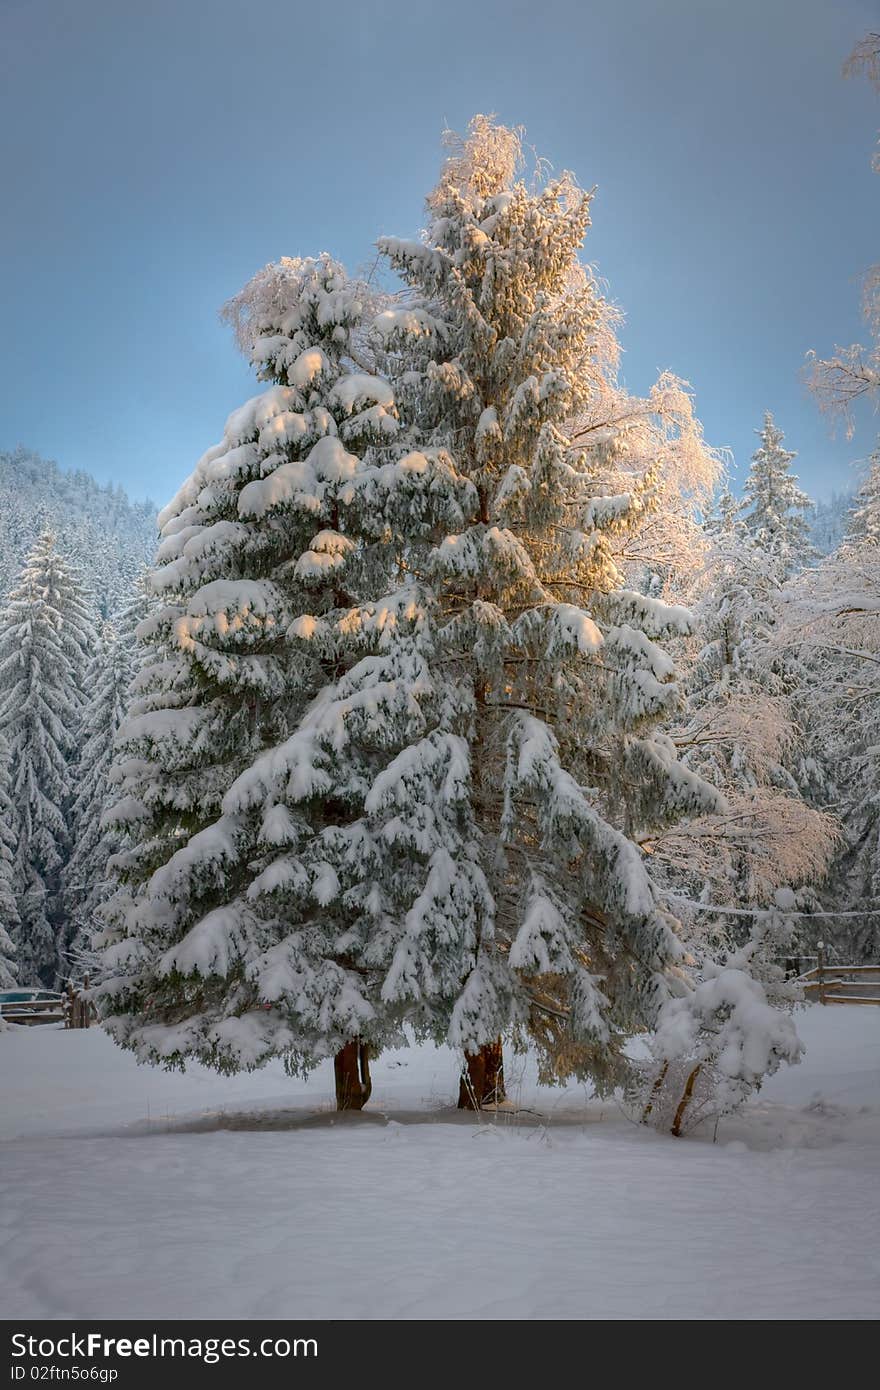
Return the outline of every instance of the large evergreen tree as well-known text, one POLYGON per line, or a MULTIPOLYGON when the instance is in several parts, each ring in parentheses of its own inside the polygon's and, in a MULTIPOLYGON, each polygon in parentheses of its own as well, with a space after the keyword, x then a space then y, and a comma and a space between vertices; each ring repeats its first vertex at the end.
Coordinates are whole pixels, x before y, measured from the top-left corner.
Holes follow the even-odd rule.
POLYGON ((119 823, 130 842, 116 859, 122 885, 110 905, 103 993, 110 1031, 141 1056, 175 1065, 192 1055, 223 1069, 258 1065, 279 1052, 301 1069, 335 1053, 340 1105, 364 1103, 366 1052, 400 1038, 403 1025, 474 1056, 512 1027, 530 1030, 548 1073, 588 1075, 605 1087, 622 1077, 626 1033, 653 1024, 683 982, 683 949, 640 847, 647 835, 682 817, 721 807, 719 793, 680 763, 665 730, 682 696, 664 641, 691 631, 686 611, 653 595, 663 576, 646 574, 626 548, 663 499, 662 462, 628 468, 625 423, 572 436, 606 386, 599 347, 604 307, 577 257, 588 222, 588 198, 567 175, 530 190, 518 177, 519 142, 513 133, 479 119, 431 198, 425 241, 383 240, 381 249, 410 287, 406 299, 380 314, 372 340, 361 329, 365 293, 328 260, 283 263, 261 275, 233 311, 260 375, 276 384, 229 419, 225 435, 163 515, 163 541, 152 583, 164 602, 145 630, 153 655, 138 679, 138 700, 121 736, 119 823))
MULTIPOLYGON (((373 614, 370 640, 358 630, 353 596, 387 588, 386 537, 380 499, 393 480, 415 495, 438 467, 421 456, 402 461, 392 480, 364 460, 396 435, 396 414, 389 384, 356 364, 361 319, 370 294, 327 256, 268 268, 233 303, 231 315, 262 379, 276 383, 229 418, 222 443, 205 454, 190 480, 160 517, 163 538, 150 584, 161 602, 140 629, 149 654, 136 682, 131 717, 121 731, 114 819, 129 841, 114 861, 121 885, 110 904, 103 992, 114 1036, 144 1056, 173 1064, 192 1054, 225 1069, 255 1065, 282 1051, 302 1066, 357 1039, 366 1008, 352 954, 328 907, 334 893, 334 877, 317 833, 347 819, 346 788, 330 767, 307 768, 293 781, 306 803, 289 811, 281 794, 250 811, 229 802, 231 787, 326 705, 326 689, 395 618, 387 603, 373 614), (372 491, 362 508, 375 507, 374 541, 351 523, 366 477, 372 491), (305 839, 313 852, 307 864, 297 856, 305 839)), ((363 691, 364 714, 375 696, 363 691)))
POLYGON ((51 532, 38 539, 0 616, 0 731, 8 741, 11 764, 11 823, 15 846, 12 883, 20 920, 12 936, 17 945, 18 975, 22 983, 54 981, 59 969, 59 951, 64 935, 60 876, 69 845, 66 811, 71 789, 70 768, 81 705, 84 668, 93 635, 84 599, 75 573, 57 552, 51 532))
POLYGON ((790 465, 796 454, 783 447, 784 433, 776 426, 771 412, 766 412, 762 428, 757 432, 761 442, 753 457, 743 491, 741 514, 747 530, 754 536, 759 545, 774 561, 780 581, 802 567, 812 555, 809 518, 813 503, 797 484, 797 477, 790 471, 790 465))
MULTIPOLYGON (((654 639, 688 626, 684 612, 621 586, 612 543, 653 505, 654 477, 637 477, 629 494, 606 497, 599 484, 606 448, 572 448, 563 427, 586 406, 597 379, 591 351, 598 310, 595 291, 575 258, 587 223, 587 199, 569 179, 532 194, 515 177, 516 140, 509 132, 478 124, 460 166, 451 165, 432 204, 428 244, 387 241, 381 247, 413 287, 411 303, 383 313, 378 325, 405 418, 405 441, 431 450, 356 478, 351 495, 370 499, 360 525, 383 523, 397 552, 397 589, 311 631, 310 640, 339 646, 356 632, 366 652, 311 706, 293 737, 239 778, 225 800, 226 815, 285 813, 297 822, 320 786, 348 813, 261 866, 250 892, 308 920, 305 892, 320 862, 324 912, 348 950, 363 1037, 375 1043, 397 1020, 473 1054, 513 1022, 530 1022, 559 1065, 608 1080, 617 1074, 619 1027, 643 1023, 665 997, 668 973, 680 954, 671 922, 657 904, 633 832, 716 802, 710 789, 678 766, 668 743, 650 733, 679 699, 671 664, 654 639)), ((281 941, 273 963, 295 979, 302 969, 303 930, 281 941)))
MULTIPOLYGON (((406 748, 385 791, 386 839, 393 839, 448 772, 432 750, 438 735, 452 734, 468 850, 480 871, 473 971, 450 1016, 447 1038, 467 1053, 512 1021, 526 1023, 541 1045, 548 1070, 588 1073, 601 1084, 617 1076, 621 1035, 654 1019, 679 952, 674 929, 655 896, 637 840, 645 831, 717 803, 707 785, 681 767, 661 729, 680 698, 672 663, 658 642, 689 627, 685 612, 628 587, 617 555, 660 502, 658 465, 629 472, 627 491, 604 492, 609 474, 617 481, 638 411, 610 410, 600 345, 606 310, 577 257, 588 223, 589 199, 568 175, 530 191, 516 175, 521 150, 515 134, 478 117, 429 201, 429 225, 424 243, 384 239, 379 247, 411 287, 412 302, 381 317, 403 417, 429 442, 447 448, 477 494, 466 528, 426 538, 409 559, 427 597, 425 642, 434 690, 442 680, 443 705, 422 703, 430 738, 406 748)), ((385 992, 416 1001, 433 957, 425 944, 455 915, 456 884, 432 890, 429 859, 412 877, 413 903, 395 952, 405 966, 392 972, 385 992)))

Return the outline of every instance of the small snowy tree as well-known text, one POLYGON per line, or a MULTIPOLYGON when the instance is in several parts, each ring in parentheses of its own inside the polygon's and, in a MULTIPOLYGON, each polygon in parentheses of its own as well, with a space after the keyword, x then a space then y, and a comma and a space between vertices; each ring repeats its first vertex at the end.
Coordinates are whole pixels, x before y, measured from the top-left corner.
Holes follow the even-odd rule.
POLYGON ((776 958, 790 937, 784 916, 768 911, 758 919, 746 944, 721 960, 706 959, 688 983, 687 991, 667 1001, 660 1011, 657 1028, 651 1040, 651 1060, 635 1070, 642 1075, 629 1092, 643 1122, 665 1129, 678 1138, 703 1120, 716 1119, 740 1107, 782 1063, 797 1064, 804 1050, 789 1014, 799 995, 798 987, 787 983, 776 958))
POLYGON ((148 600, 142 591, 103 628, 100 644, 88 667, 85 680, 86 701, 77 735, 78 755, 73 771, 74 797, 70 812, 73 847, 64 875, 64 892, 67 915, 68 956, 79 965, 90 957, 93 934, 102 928, 97 909, 111 894, 108 861, 118 847, 118 839, 104 819, 111 799, 110 777, 116 737, 128 707, 130 688, 141 658, 135 638, 135 628, 148 614, 148 600))
POLYGON ((727 479, 717 491, 705 511, 704 530, 707 537, 717 538, 729 535, 735 530, 739 522, 740 505, 731 492, 727 479))
POLYGON ((758 544, 774 561, 781 582, 813 556, 808 518, 813 505, 809 497, 797 486, 797 478, 790 470, 790 463, 797 455, 783 447, 784 434, 775 424, 772 414, 766 411, 762 429, 757 432, 762 443, 753 455, 749 473, 744 487, 741 514, 746 527, 758 544))
POLYGON ((12 882, 20 919, 14 934, 21 982, 54 982, 64 933, 59 879, 69 845, 66 811, 71 786, 69 768, 83 696, 82 681, 88 651, 94 639, 84 599, 74 572, 56 551, 51 532, 39 538, 0 617, 0 731, 8 741, 11 764, 12 804, 11 822, 15 845, 12 882))

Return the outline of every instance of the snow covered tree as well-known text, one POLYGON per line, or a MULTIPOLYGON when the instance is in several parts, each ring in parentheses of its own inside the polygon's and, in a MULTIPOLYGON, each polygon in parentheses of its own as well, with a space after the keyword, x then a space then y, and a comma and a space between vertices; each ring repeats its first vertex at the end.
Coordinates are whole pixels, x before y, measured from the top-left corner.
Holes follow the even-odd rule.
POLYGON ((750 469, 743 491, 741 514, 746 528, 776 564, 780 582, 805 564, 814 554, 809 539, 810 527, 808 519, 813 503, 797 485, 797 478, 790 470, 790 463, 797 455, 783 447, 784 433, 776 426, 771 412, 766 412, 761 430, 757 431, 762 444, 753 455, 750 469))
POLYGON ((70 811, 73 847, 64 875, 64 894, 67 916, 67 939, 71 958, 76 961, 88 959, 93 933, 102 927, 97 910, 110 894, 108 860, 118 847, 118 838, 102 820, 111 800, 110 774, 113 760, 115 738, 127 711, 130 688, 141 657, 135 638, 135 626, 148 616, 149 604, 146 595, 142 591, 102 629, 100 644, 87 669, 85 681, 86 701, 77 735, 77 759, 73 771, 74 797, 70 811))
POLYGON ((16 847, 16 839, 13 827, 13 808, 11 794, 10 763, 8 743, 0 734, 0 988, 7 988, 15 982, 15 949, 11 935, 17 934, 20 925, 13 884, 13 869, 16 847))
POLYGON ((11 764, 12 806, 11 820, 15 846, 12 883, 20 920, 13 936, 17 949, 20 982, 55 981, 64 931, 60 895, 60 875, 69 844, 66 809, 71 787, 69 763, 73 754, 81 704, 84 667, 94 636, 76 575, 56 550, 52 533, 45 533, 36 543, 0 616, 0 732, 8 741, 11 764))
POLYGON ((379 247, 410 287, 411 298, 379 318, 402 416, 423 439, 448 451, 476 494, 465 528, 410 541, 405 562, 427 611, 423 647, 444 699, 433 706, 419 693, 428 735, 403 749, 374 809, 385 813, 375 830, 396 850, 383 875, 390 900, 388 871, 407 872, 396 855, 419 846, 427 862, 409 859, 410 890, 386 996, 417 1002, 431 971, 430 932, 442 941, 466 900, 475 903, 470 975, 450 1014, 446 1038, 472 1056, 511 1024, 524 1024, 539 1042, 547 1071, 590 1075, 602 1086, 617 1078, 622 1031, 652 1022, 680 953, 673 922, 658 903, 635 839, 646 829, 718 804, 712 789, 681 767, 661 729, 680 698, 672 663, 657 642, 689 627, 686 612, 627 587, 614 551, 658 505, 660 469, 632 470, 627 491, 607 495, 602 484, 625 448, 624 424, 597 420, 609 389, 600 347, 607 317, 594 283, 576 258, 589 221, 589 199, 567 175, 531 190, 517 177, 520 149, 516 134, 478 117, 429 200, 429 225, 424 243, 382 238, 379 247), (441 796, 454 766, 465 847, 424 836, 422 802, 441 796), (438 740, 456 740, 439 759, 438 740))
POLYGON ((710 504, 706 509, 704 524, 705 533, 713 538, 731 533, 736 527, 739 521, 740 505, 732 494, 727 479, 713 497, 710 504))
MULTIPOLYGON (((725 809, 664 830, 650 843, 657 872, 704 902, 765 909, 779 890, 798 889, 808 893, 824 878, 837 843, 838 828, 832 815, 809 804, 802 787, 816 779, 804 773, 811 759, 794 697, 799 691, 776 640, 781 591, 776 561, 738 520, 714 534, 699 583, 688 596, 696 618, 696 632, 679 659, 686 674, 687 707, 673 729, 673 739, 685 764, 714 785, 724 795, 725 809)), ((749 926, 748 919, 721 919, 712 928, 741 941, 749 926)))
POLYGON ((851 530, 841 547, 814 569, 808 570, 790 590, 779 640, 800 662, 802 682, 821 714, 812 731, 814 760, 825 767, 845 835, 828 880, 825 904, 830 911, 864 912, 865 916, 831 921, 832 945, 838 954, 874 961, 880 948, 880 680, 877 674, 880 649, 880 457, 874 456, 870 473, 855 498, 851 530))
POLYGON ((546 1074, 588 1076, 608 1088, 627 1071, 622 1046, 628 1031, 651 1026, 682 981, 684 950, 639 846, 643 836, 683 817, 721 808, 719 793, 680 763, 665 731, 682 695, 663 642, 691 631, 687 612, 626 582, 645 562, 621 550, 664 496, 657 460, 640 469, 614 426, 576 443, 569 432, 608 387, 601 347, 607 313, 577 255, 588 223, 588 198, 567 175, 530 189, 518 178, 519 142, 513 133, 479 118, 430 199, 425 241, 382 240, 381 249, 410 289, 364 333, 365 291, 327 259, 268 267, 234 303, 232 318, 270 390, 231 417, 224 435, 162 517, 163 539, 152 583, 164 604, 142 629, 153 654, 137 681, 137 701, 120 737, 116 822, 130 840, 115 860, 122 884, 109 905, 102 1006, 113 1036, 143 1057, 179 1066, 190 1055, 224 1069, 255 1066, 280 1053, 299 1070, 334 1055, 340 1105, 363 1105, 369 1090, 367 1055, 413 1030, 477 1059, 511 1028, 538 1040, 546 1074), (609 492, 606 481, 623 475, 628 488, 609 492))
MULTIPOLYGON (((138 630, 149 654, 135 682, 132 715, 120 731, 113 822, 128 841, 113 862, 121 884, 108 905, 102 995, 113 1036, 143 1057, 177 1066, 189 1055, 230 1071, 285 1053, 292 1066, 307 1067, 322 1056, 343 1053, 342 1098, 355 1105, 366 1090, 367 1044, 379 1042, 378 1031, 365 1035, 372 984, 333 908, 339 886, 329 859, 331 839, 342 841, 391 735, 382 728, 382 688, 353 690, 347 705, 363 727, 362 764, 352 773, 329 740, 317 746, 321 712, 333 704, 328 693, 360 656, 363 643, 379 645, 397 618, 392 603, 376 604, 367 616, 354 597, 385 591, 388 567, 382 495, 393 490, 402 509, 416 512, 443 466, 418 455, 403 458, 390 476, 370 460, 397 433, 396 411, 388 382, 357 368, 361 319, 370 294, 326 255, 316 260, 289 260, 258 274, 228 312, 262 379, 276 383, 230 417, 223 436, 160 517, 162 540, 150 584, 161 602, 138 630), (288 746, 302 755, 275 794, 246 798, 242 780, 281 766, 288 746)), ((411 628, 417 617, 405 609, 398 620, 411 628)))

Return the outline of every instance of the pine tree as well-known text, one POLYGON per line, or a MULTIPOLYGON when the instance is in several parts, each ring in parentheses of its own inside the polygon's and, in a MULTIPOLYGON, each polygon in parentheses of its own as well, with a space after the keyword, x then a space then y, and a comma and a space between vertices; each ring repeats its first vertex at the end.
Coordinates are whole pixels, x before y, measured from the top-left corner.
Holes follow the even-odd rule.
POLYGON ((6 739, 0 734, 0 989, 10 987, 15 981, 15 949, 12 938, 18 931, 20 924, 14 893, 13 874, 16 846, 11 795, 9 748, 6 739))
POLYGON ((775 424, 771 413, 766 411, 762 429, 757 432, 761 441, 760 447, 753 455, 750 469, 743 491, 741 514, 747 529, 776 564, 780 582, 804 565, 813 555, 809 538, 810 528, 808 517, 813 508, 810 499, 797 485, 797 477, 791 473, 789 465, 797 454, 782 447, 784 434, 775 424))
POLYGON ((76 575, 56 551, 51 533, 40 536, 0 617, 0 731, 8 741, 11 764, 12 831, 16 843, 12 880, 20 921, 14 934, 21 982, 55 981, 64 933, 60 894, 60 875, 68 849, 67 804, 71 789, 69 768, 81 706, 84 668, 93 633, 76 575))
MULTIPOLYGON (((807 572, 792 595, 787 638, 800 655, 806 680, 810 681, 823 715, 812 730, 816 760, 828 769, 840 803, 846 841, 828 883, 828 906, 831 911, 865 909, 865 916, 834 922, 834 946, 841 955, 876 961, 880 947, 880 773, 877 751, 880 746, 880 682, 876 677, 880 637, 880 459, 875 451, 869 474, 855 500, 856 514, 843 544, 811 573, 807 572)), ((863 307, 873 341, 867 346, 837 347, 830 358, 813 358, 811 384, 822 410, 845 419, 849 438, 855 431, 853 408, 859 399, 880 400, 880 265, 867 270, 863 283, 863 307)), ((878 87, 878 35, 870 32, 853 50, 845 69, 850 75, 865 74, 878 87)), ((875 151, 874 168, 880 173, 880 157, 875 151)))
MULTIPOLYGON (((425 949, 432 936, 442 942, 463 892, 450 869, 476 861, 481 877, 467 895, 475 903, 471 974, 450 1012, 446 1038, 472 1057, 512 1021, 524 1022, 541 1045, 547 1070, 585 1074, 605 1085, 619 1073, 618 1031, 652 1020, 679 950, 670 919, 659 909, 637 842, 645 830, 717 803, 711 789, 681 768, 659 728, 680 698, 673 667, 657 640, 688 629, 685 611, 627 588, 615 557, 659 501, 657 468, 631 475, 629 491, 608 496, 601 486, 626 451, 625 428, 581 424, 608 395, 599 345, 605 309, 576 256, 587 226, 589 199, 567 175, 531 193, 515 175, 520 148, 515 135, 478 117, 430 200, 426 243, 382 239, 380 248, 412 289, 411 303, 380 318, 402 415, 420 437, 448 450, 477 495, 465 529, 411 546, 407 563, 427 594, 425 649, 444 702, 424 709, 430 737, 403 750, 376 807, 390 823, 379 830, 395 849, 412 850, 406 832, 424 798, 436 799, 449 772, 434 750, 438 733, 455 735, 459 810, 469 857, 455 844, 434 850, 453 862, 436 884, 418 873, 384 996, 417 1002, 436 953, 425 949), (573 446, 568 421, 586 441, 573 446)), ((394 855, 385 868, 399 882, 407 868, 394 855)))
POLYGON ((130 687, 139 664, 140 655, 135 638, 135 626, 148 616, 148 599, 141 592, 103 627, 100 643, 87 669, 85 684, 87 698, 77 735, 78 753, 73 775, 75 793, 70 812, 74 847, 64 873, 64 895, 67 914, 68 955, 77 962, 88 959, 94 932, 103 928, 97 910, 110 895, 108 860, 118 847, 118 839, 103 819, 111 799, 110 775, 113 761, 115 738, 127 711, 130 687))
POLYGON ((740 505, 736 500, 730 490, 729 485, 725 482, 724 486, 719 489, 707 511, 704 524, 706 533, 710 536, 715 537, 729 534, 734 531, 739 520, 740 505))
MULTIPOLYGON (((321 842, 351 815, 346 799, 369 786, 375 756, 367 747, 355 792, 334 775, 332 750, 321 749, 322 767, 308 766, 309 725, 327 705, 326 689, 396 617, 388 603, 373 612, 367 639, 352 595, 385 590, 388 566, 381 500, 393 480, 429 495, 434 466, 422 457, 403 460, 391 479, 367 460, 396 435, 396 411, 388 383, 357 366, 353 355, 365 350, 359 325, 370 294, 326 255, 316 260, 288 260, 259 274, 228 310, 262 380, 275 383, 229 418, 222 443, 209 451, 161 517, 162 539, 150 585, 160 604, 139 629, 148 653, 135 685, 131 716, 121 730, 113 822, 128 841, 113 861, 121 885, 108 905, 102 992, 113 1036, 142 1056, 174 1065, 191 1055, 224 1069, 254 1066, 281 1052, 300 1068, 344 1049, 358 1072, 368 1061, 358 1036, 372 1005, 343 933, 328 908, 337 886, 321 842), (288 783, 304 799, 287 809, 282 792, 244 805, 241 780, 280 764, 288 738, 303 745, 302 768, 288 783), (373 536, 351 527, 350 515, 374 506, 373 536)), ((355 1104, 361 1079, 348 1073, 340 1084, 355 1104)), ((383 696, 364 687, 362 714, 383 696)), ((383 746, 382 727, 367 736, 383 746)))

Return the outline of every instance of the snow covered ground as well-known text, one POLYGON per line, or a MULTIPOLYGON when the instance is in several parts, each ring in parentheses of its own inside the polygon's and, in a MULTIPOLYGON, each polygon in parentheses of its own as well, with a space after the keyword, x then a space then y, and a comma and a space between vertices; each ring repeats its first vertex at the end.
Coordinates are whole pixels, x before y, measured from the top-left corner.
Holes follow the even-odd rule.
POLYGON ((102 1033, 18 1029, 0 1034, 0 1305, 6 1318, 348 1317, 353 1318, 872 1318, 880 1312, 880 1250, 877 1186, 880 1145, 880 1009, 811 1007, 797 1016, 808 1051, 803 1063, 776 1076, 743 1114, 681 1141, 630 1124, 614 1103, 589 1100, 580 1089, 542 1090, 528 1065, 508 1060, 508 1089, 526 1113, 476 1118, 453 1111, 456 1064, 451 1054, 426 1048, 385 1056, 374 1064, 374 1097, 364 1114, 340 1117, 332 1111, 332 1068, 323 1068, 306 1083, 287 1078, 279 1064, 245 1077, 223 1078, 196 1067, 183 1076, 138 1066, 102 1033))

